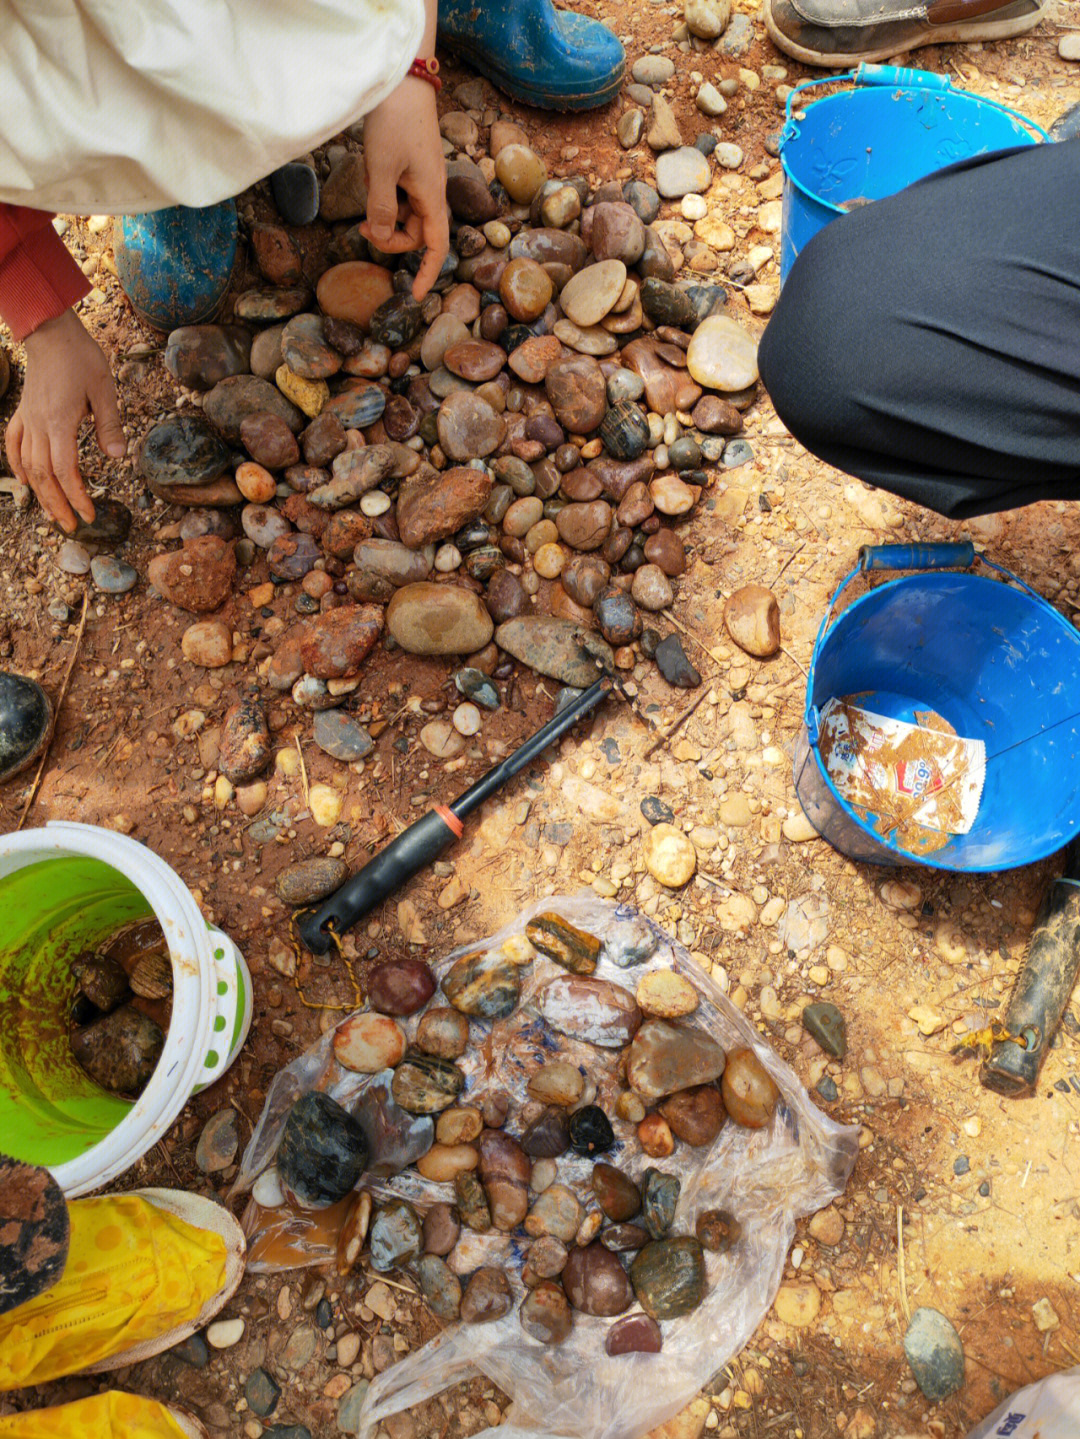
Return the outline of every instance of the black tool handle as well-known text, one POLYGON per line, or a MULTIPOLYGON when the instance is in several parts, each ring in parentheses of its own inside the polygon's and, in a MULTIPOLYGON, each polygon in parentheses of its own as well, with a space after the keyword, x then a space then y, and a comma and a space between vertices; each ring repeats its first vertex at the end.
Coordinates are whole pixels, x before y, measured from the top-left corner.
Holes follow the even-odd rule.
POLYGON ((602 676, 505 760, 496 765, 448 807, 438 806, 402 833, 315 910, 301 912, 296 919, 297 932, 309 950, 320 955, 328 953, 332 942, 330 928, 339 936, 440 855, 463 834, 463 819, 601 702, 614 686, 610 679, 602 676))
POLYGON ((1003 1041, 996 1043, 979 1076, 983 1086, 1008 1097, 1021 1097, 1033 1093, 1043 1060, 1072 994, 1080 967, 1080 886, 1075 882, 1080 861, 1080 847, 1075 840, 1069 850, 1065 876, 1053 882, 1044 898, 1029 945, 1027 956, 1015 983, 1003 1027, 1024 1042, 1003 1041))
POLYGON ((581 718, 599 705, 613 689, 613 681, 607 676, 600 678, 574 699, 507 758, 492 768, 452 803, 451 807, 458 818, 464 818, 543 753, 556 740, 568 732, 581 718))
POLYGON ((330 927, 340 936, 420 871, 426 868, 461 836, 461 822, 449 811, 441 807, 428 812, 377 854, 317 909, 302 912, 297 919, 297 931, 309 950, 318 955, 328 954, 332 943, 330 927))

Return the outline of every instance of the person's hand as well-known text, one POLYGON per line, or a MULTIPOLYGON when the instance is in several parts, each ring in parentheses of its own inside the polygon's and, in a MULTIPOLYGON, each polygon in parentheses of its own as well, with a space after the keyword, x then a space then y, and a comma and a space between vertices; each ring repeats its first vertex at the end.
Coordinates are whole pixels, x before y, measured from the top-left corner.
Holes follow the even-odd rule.
POLYGON ((118 408, 116 388, 106 358, 72 309, 41 325, 25 339, 26 371, 21 401, 6 429, 7 455, 16 478, 30 486, 48 516, 70 533, 77 527, 76 513, 90 523, 96 513, 79 472, 77 442, 81 423, 88 414, 93 415, 98 443, 103 452, 114 458, 123 458, 127 448, 118 408))
POLYGON ((446 208, 446 173, 433 86, 423 79, 407 76, 391 95, 367 115, 364 126, 364 152, 368 183, 367 219, 360 227, 365 237, 381 251, 392 254, 427 247, 413 286, 413 296, 420 301, 436 280, 449 249, 449 231, 446 208), (406 201, 399 203, 398 189, 405 193, 406 201))

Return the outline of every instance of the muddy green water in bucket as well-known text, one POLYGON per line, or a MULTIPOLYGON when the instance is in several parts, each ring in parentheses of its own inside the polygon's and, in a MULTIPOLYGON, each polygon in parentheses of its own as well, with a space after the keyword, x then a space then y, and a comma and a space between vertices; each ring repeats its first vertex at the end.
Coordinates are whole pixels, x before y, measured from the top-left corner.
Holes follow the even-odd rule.
POLYGON ((117 870, 98 860, 85 857, 63 857, 25 866, 0 879, 0 1086, 0 1127, 4 1151, 23 1161, 53 1166, 70 1161, 102 1141, 130 1111, 130 1102, 107 1094, 84 1073, 71 1054, 68 1022, 76 986, 69 965, 80 952, 98 948, 126 924, 153 916, 145 896, 117 870))

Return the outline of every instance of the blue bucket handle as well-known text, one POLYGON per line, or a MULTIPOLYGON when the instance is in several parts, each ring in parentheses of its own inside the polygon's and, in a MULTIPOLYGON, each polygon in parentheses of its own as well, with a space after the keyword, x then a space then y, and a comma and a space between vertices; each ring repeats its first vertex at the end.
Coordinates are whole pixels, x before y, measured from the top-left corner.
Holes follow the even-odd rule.
POLYGON ((812 703, 816 667, 823 642, 830 627, 837 604, 848 585, 860 574, 877 570, 906 570, 925 571, 951 569, 969 569, 978 560, 1024 591, 1039 603, 1046 604, 1045 598, 1013 572, 977 553, 972 541, 903 545, 864 546, 860 549, 856 565, 839 584, 833 595, 816 637, 808 673, 804 717, 809 744, 816 749, 819 741, 820 716, 817 706, 812 703))
MULTIPOLYGON (((781 137, 781 144, 797 137, 799 132, 798 124, 793 118, 793 112, 800 94, 812 88, 851 81, 857 86, 874 86, 927 89, 945 91, 955 88, 947 75, 906 67, 869 63, 861 63, 856 70, 833 76, 820 77, 803 82, 793 89, 786 99, 785 122, 781 137)), ((979 95, 979 100, 1018 121, 1040 136, 1043 141, 1052 143, 1052 137, 1044 128, 1027 116, 998 101, 979 95)))
POLYGON ((968 568, 974 563, 976 556, 974 544, 969 542, 935 543, 916 545, 895 545, 863 546, 859 552, 857 572, 883 569, 924 570, 960 568, 968 568))

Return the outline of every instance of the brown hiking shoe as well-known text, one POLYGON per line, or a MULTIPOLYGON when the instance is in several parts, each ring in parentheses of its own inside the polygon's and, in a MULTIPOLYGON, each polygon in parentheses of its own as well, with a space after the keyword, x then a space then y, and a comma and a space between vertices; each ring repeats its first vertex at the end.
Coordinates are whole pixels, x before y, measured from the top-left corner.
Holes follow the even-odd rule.
POLYGON ((996 40, 1016 36, 1033 28, 1042 17, 1048 0, 1011 0, 1003 5, 1000 0, 894 0, 764 0, 767 32, 779 49, 804 64, 833 68, 885 60, 922 46, 951 42, 996 40))

